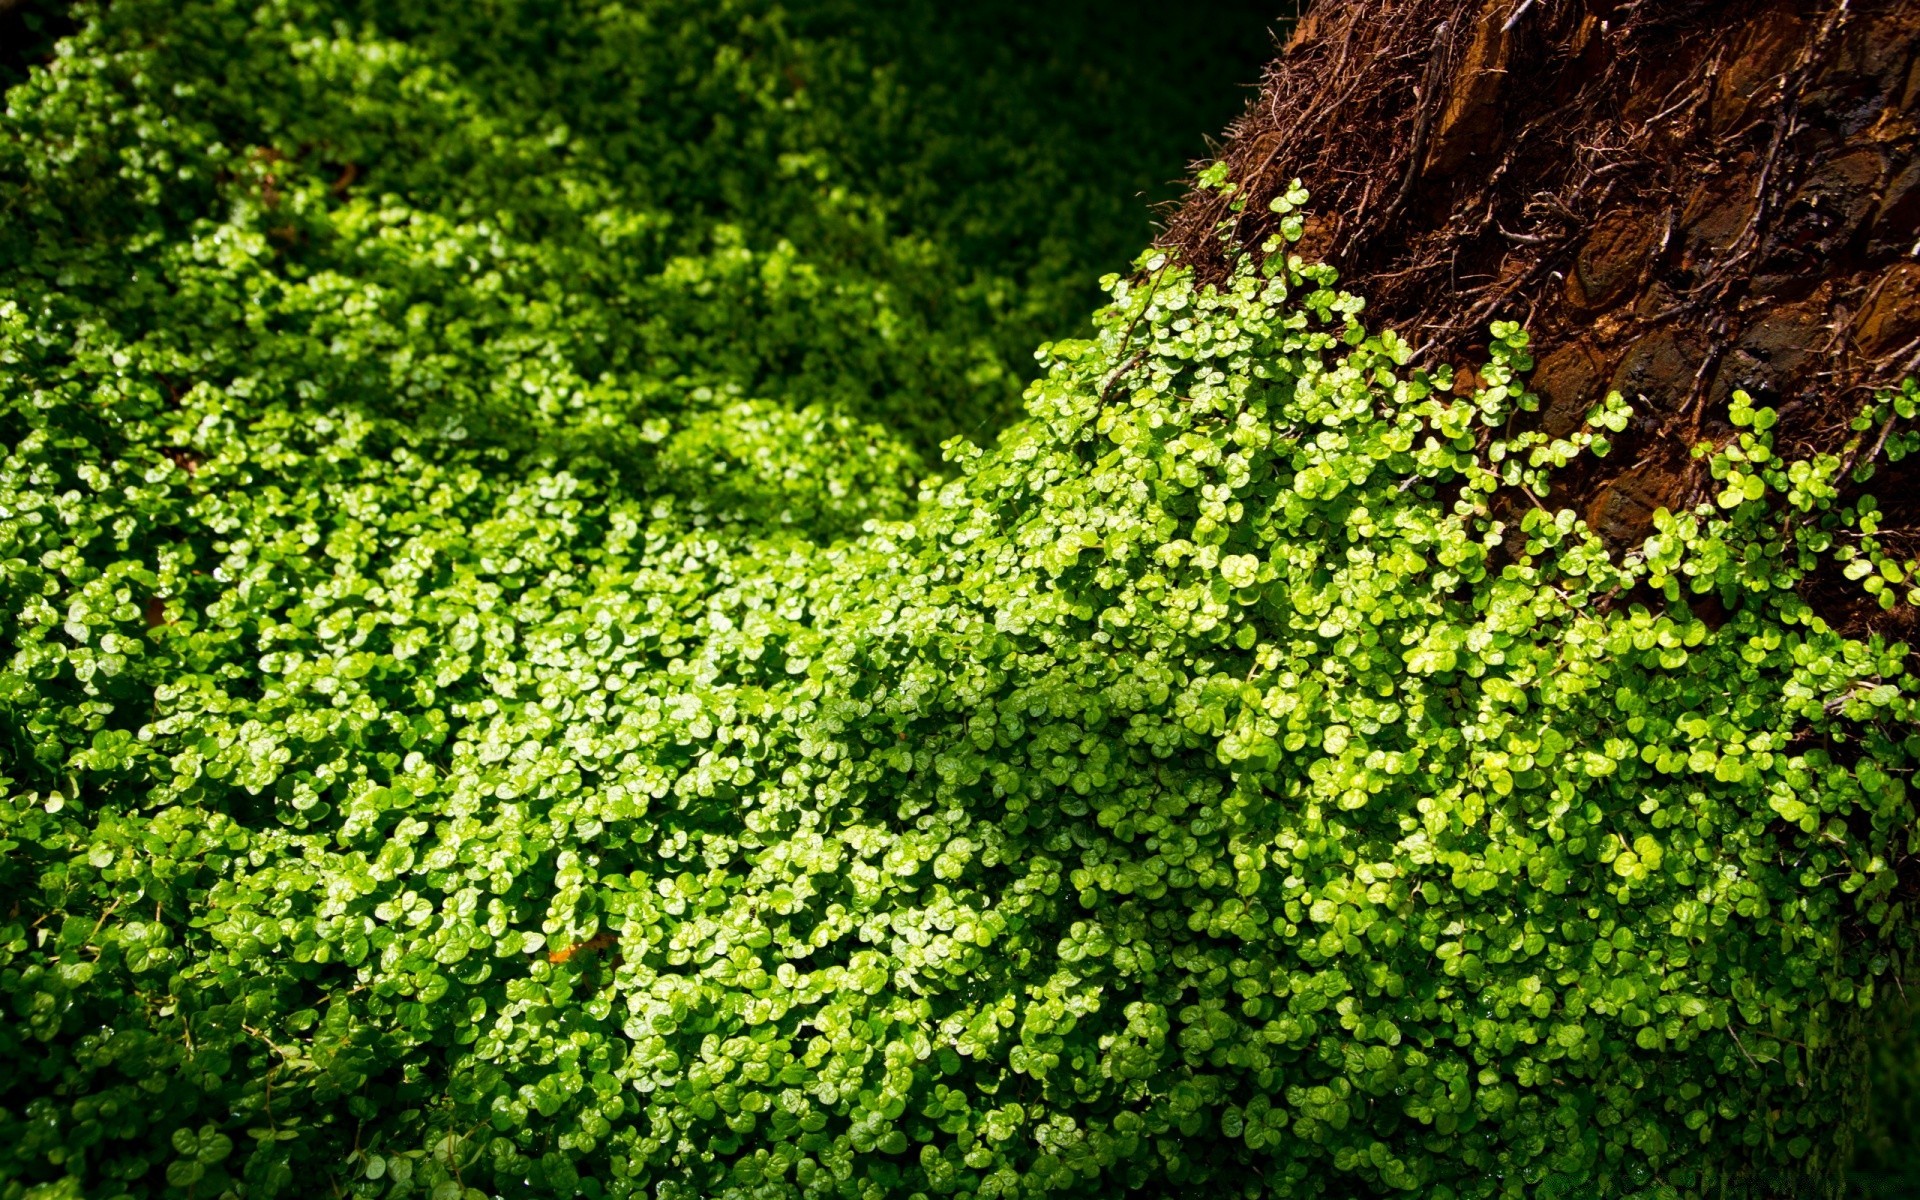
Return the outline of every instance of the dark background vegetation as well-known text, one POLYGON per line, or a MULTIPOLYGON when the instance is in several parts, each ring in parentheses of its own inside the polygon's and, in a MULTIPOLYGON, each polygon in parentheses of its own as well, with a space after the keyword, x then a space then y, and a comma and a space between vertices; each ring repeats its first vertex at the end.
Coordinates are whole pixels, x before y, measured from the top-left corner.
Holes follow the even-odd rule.
POLYGON ((74 27, 67 13, 69 5, 61 0, 0 0, 0 88, 10 88, 21 80, 30 66, 45 59, 51 53, 56 40, 74 27))
MULTIPOLYGON (((814 39, 855 40, 875 63, 892 64, 929 113, 964 104, 973 118, 964 130, 946 122, 907 129, 873 129, 871 141, 847 148, 872 171, 873 190, 904 199, 904 225, 939 231, 981 264, 1042 259, 1049 279, 1074 278, 1080 308, 1092 308, 1098 271, 1122 268, 1154 232, 1153 210, 1181 197, 1188 166, 1244 107, 1289 18, 1277 14, 1289 4, 1234 0, 1172 5, 1144 0, 1063 0, 1045 5, 989 0, 942 6, 937 13, 909 0, 801 0, 786 6, 795 32, 814 39), (1025 201, 1032 171, 1057 176, 1063 183, 1107 185, 1071 222, 1025 201), (901 163, 895 138, 907 133, 923 140, 924 155, 901 163)), ((0 88, 10 88, 53 54, 58 39, 74 29, 71 0, 0 0, 0 88)), ((542 51, 503 23, 493 44, 474 48, 473 69, 486 70, 486 58, 538 58, 542 51)), ((611 112, 602 120, 631 120, 631 114, 611 112)))

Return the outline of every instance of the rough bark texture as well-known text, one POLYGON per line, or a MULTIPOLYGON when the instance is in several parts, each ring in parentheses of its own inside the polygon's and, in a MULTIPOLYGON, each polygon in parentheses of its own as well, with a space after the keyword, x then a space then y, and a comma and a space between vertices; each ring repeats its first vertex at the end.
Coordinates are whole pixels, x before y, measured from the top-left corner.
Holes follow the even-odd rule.
MULTIPOLYGON (((1727 437, 1726 398, 1739 387, 1779 408, 1788 452, 1836 448, 1868 396, 1920 366, 1920 0, 1322 0, 1307 13, 1223 150, 1237 194, 1196 190, 1173 215, 1165 238, 1204 273, 1220 271, 1232 243, 1257 247, 1274 221, 1267 202, 1299 176, 1315 194, 1303 252, 1332 261, 1369 300, 1371 320, 1405 333, 1429 364, 1475 362, 1492 319, 1518 319, 1535 334, 1543 425, 1570 430, 1609 388, 1621 390, 1638 411, 1631 433, 1603 467, 1567 481, 1563 497, 1617 545, 1639 541, 1657 507, 1679 508, 1704 495, 1708 479, 1688 451, 1695 442, 1727 437)), ((1902 549, 1920 544, 1920 482, 1908 463, 1871 481, 1902 549)), ((1815 587, 1832 617, 1911 636, 1913 619, 1853 603, 1843 588, 1815 587)))

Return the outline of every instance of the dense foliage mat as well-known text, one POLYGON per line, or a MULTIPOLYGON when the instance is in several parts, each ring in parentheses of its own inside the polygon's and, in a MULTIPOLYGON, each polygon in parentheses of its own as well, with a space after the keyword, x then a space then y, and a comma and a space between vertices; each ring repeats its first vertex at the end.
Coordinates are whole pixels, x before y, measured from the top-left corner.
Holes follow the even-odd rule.
MULTIPOLYGON (((923 454, 952 432, 990 431, 1012 418, 1036 341, 1084 325, 1099 273, 1124 265, 1150 232, 1145 204, 1238 100, 1231 88, 1141 87, 1137 42, 1152 6, 1067 5, 1046 20, 1011 2, 970 5, 966 17, 908 0, 598 6, 528 1, 487 5, 314 3, 105 5, 33 82, 9 96, 0 251, 9 296, 26 311, 88 321, 176 357, 149 366, 174 388, 224 385, 243 372, 262 404, 315 396, 510 442, 567 435, 594 445, 645 439, 646 421, 735 394, 877 418, 923 454)), ((1217 58, 1253 73, 1269 45, 1254 4, 1223 5, 1187 41, 1158 46, 1152 61, 1176 71, 1217 58)), ((18 15, 54 22, 30 3, 18 15)))
MULTIPOLYGON (((1708 447, 1717 493, 1620 555, 1553 504, 1552 472, 1608 448, 1628 414, 1614 397, 1565 438, 1527 432, 1527 335, 1504 323, 1472 384, 1421 372, 1323 268, 1276 251, 1208 289, 1161 257, 1117 278, 1089 336, 1048 342, 1022 418, 991 449, 950 441, 948 476, 930 476, 919 447, 960 421, 993 422, 1015 377, 1004 347, 1072 289, 1051 250, 1023 265, 985 226, 1003 207, 865 190, 856 168, 901 92, 844 43, 754 4, 525 9, 462 20, 422 8, 154 6, 119 0, 9 99, 0 342, 0 702, 6 717, 0 1051, 0 1194, 7 1196, 1000 1195, 1709 1195, 1789 1185, 1828 1191, 1866 1068, 1862 1038, 1913 936, 1899 870, 1911 846, 1916 684, 1904 648, 1831 630, 1794 588, 1828 558, 1891 605, 1913 586, 1848 480, 1920 449, 1912 388, 1867 401, 1845 453, 1788 463, 1773 452, 1773 410, 1736 398, 1734 438, 1708 447)), ((1298 189, 1281 197, 1282 239, 1300 235, 1298 189)))

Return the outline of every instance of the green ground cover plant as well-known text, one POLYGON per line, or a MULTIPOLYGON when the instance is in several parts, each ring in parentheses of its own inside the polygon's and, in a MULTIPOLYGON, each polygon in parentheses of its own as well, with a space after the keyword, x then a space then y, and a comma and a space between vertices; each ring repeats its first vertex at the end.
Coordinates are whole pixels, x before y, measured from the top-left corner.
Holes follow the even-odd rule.
POLYGON ((1905 646, 1839 634, 1795 590, 1832 561, 1886 606, 1913 602, 1913 569, 1876 542, 1877 509, 1850 485, 1919 448, 1913 388, 1871 400, 1844 455, 1783 461, 1768 408, 1736 397, 1731 438, 1705 447, 1716 494, 1619 554, 1554 505, 1553 472, 1608 448, 1630 413, 1613 397, 1566 439, 1527 432, 1527 334, 1502 322, 1472 391, 1421 370, 1332 275, 1274 242, 1213 288, 1152 253, 1115 276, 1091 328, 1043 343, 1022 412, 996 440, 943 437, 1008 421, 1023 373, 1012 354, 1080 304, 1076 273, 1111 249, 1113 176, 1077 180, 1017 132, 977 160, 961 144, 976 98, 1054 69, 1010 53, 981 80, 936 75, 929 110, 889 63, 952 58, 953 15, 902 4, 889 33, 842 37, 848 11, 740 3, 482 7, 119 3, 88 10, 54 62, 11 93, 0 153, 0 636, 5 733, 0 872, 0 1191, 8 1200, 226 1195, 783 1197, 1150 1195, 1694 1196, 1835 1189, 1876 1026, 1913 939, 1896 868, 1911 848, 1916 684, 1905 646))

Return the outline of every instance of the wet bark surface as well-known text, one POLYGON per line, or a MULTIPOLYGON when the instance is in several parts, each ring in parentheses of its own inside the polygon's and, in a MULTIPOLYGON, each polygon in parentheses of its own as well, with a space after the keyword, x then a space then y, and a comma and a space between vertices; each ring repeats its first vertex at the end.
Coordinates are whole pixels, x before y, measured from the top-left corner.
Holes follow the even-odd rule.
MULTIPOLYGON (((1404 333, 1427 365, 1475 363, 1493 319, 1519 319, 1535 336, 1542 426, 1568 431, 1612 388, 1635 406, 1635 423, 1610 458, 1563 481, 1560 497, 1619 547, 1639 542, 1658 508, 1680 509, 1707 495, 1711 481, 1689 448, 1731 436, 1726 400, 1738 388, 1781 410, 1782 450, 1796 455, 1843 446, 1850 422, 1872 395, 1920 366, 1920 0, 1725 0, 1327 0, 1310 9, 1222 150, 1236 193, 1195 189, 1172 216, 1165 239, 1204 273, 1220 273, 1235 245, 1258 247, 1277 221, 1267 203, 1298 176, 1315 196, 1302 252, 1331 261, 1369 301, 1369 321, 1404 333)), ((1920 550, 1920 482, 1910 460, 1867 485, 1888 511, 1889 546, 1920 550)), ((1849 588, 1814 584, 1815 598, 1836 622, 1911 636, 1913 614, 1885 614, 1853 599, 1849 588)))

